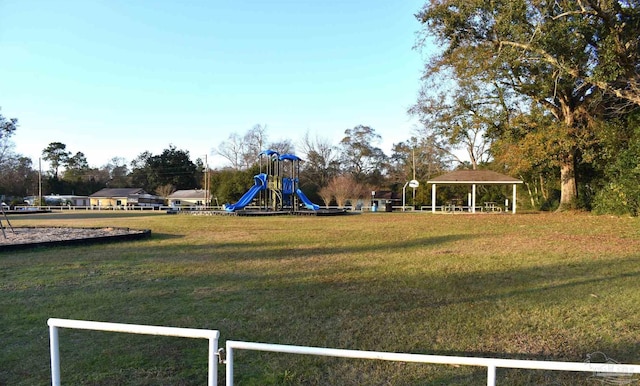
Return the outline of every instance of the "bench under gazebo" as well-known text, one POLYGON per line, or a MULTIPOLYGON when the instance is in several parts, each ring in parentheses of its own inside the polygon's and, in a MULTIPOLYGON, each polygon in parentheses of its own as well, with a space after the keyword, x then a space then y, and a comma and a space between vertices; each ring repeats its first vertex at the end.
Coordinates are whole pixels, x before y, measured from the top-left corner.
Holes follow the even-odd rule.
POLYGON ((513 189, 512 202, 511 200, 512 213, 516 214, 516 197, 517 185, 523 183, 523 181, 503 174, 488 170, 458 170, 430 179, 427 183, 432 185, 432 212, 436 213, 436 194, 438 185, 464 185, 471 186, 471 201, 469 205, 470 212, 476 213, 476 187, 479 185, 512 185, 513 189))

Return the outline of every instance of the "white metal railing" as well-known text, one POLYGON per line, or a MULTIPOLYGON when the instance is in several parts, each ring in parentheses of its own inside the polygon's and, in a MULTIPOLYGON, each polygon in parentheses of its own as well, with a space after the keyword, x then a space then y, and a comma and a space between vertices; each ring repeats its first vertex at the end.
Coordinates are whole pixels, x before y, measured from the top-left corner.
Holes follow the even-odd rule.
POLYGON ((633 374, 640 374, 640 365, 630 365, 611 363, 566 362, 548 361, 522 360, 491 358, 429 355, 350 350, 273 344, 233 341, 228 340, 226 344, 226 386, 233 386, 234 364, 233 357, 235 349, 259 351, 334 357, 420 363, 479 366, 487 368, 487 386, 495 386, 496 380, 496 368, 567 371, 578 372, 588 372, 607 380, 616 380, 616 384, 629 384, 638 380, 630 378, 633 374), (626 379, 627 383, 618 383, 626 379))
MULTIPOLYGON (((226 346, 226 386, 234 386, 234 350, 247 350, 358 359, 380 360, 401 362, 477 366, 487 368, 487 385, 496 386, 496 368, 584 372, 592 373, 594 377, 600 377, 603 383, 620 384, 638 383, 639 378, 633 374, 640 374, 640 365, 621 364, 609 361, 605 363, 583 362, 569 362, 522 360, 493 358, 450 356, 381 352, 274 344, 237 341, 228 340, 226 346)), ((58 329, 64 328, 180 337, 208 339, 209 343, 208 366, 208 386, 217 386, 218 360, 219 355, 218 348, 219 330, 210 330, 154 326, 87 321, 51 318, 48 322, 50 330, 51 370, 53 386, 60 386, 60 363, 58 329)))
POLYGON ((50 318, 48 322, 50 333, 51 366, 52 380, 52 386, 60 386, 60 362, 59 349, 58 328, 64 328, 103 331, 139 334, 208 339, 209 343, 208 364, 208 386, 217 386, 218 348, 219 331, 213 330, 168 327, 112 323, 63 319, 50 318))

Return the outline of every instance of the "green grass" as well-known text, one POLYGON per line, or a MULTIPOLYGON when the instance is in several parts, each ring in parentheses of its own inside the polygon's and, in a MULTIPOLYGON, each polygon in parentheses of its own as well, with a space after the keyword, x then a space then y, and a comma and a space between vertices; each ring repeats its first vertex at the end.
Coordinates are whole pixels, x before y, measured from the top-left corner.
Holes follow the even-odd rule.
MULTIPOLYGON (((0 385, 48 384, 50 377, 47 319, 52 317, 221 330, 221 347, 226 339, 379 351, 573 361, 584 361, 588 354, 599 351, 622 363, 640 363, 640 219, 576 214, 468 215, 435 215, 420 213, 377 213, 338 217, 210 217, 121 212, 75 212, 11 217, 13 226, 110 226, 152 229, 152 237, 146 240, 89 246, 48 248, 0 254, 0 385)), ((60 333, 63 384, 120 385, 200 385, 206 383, 207 345, 203 340, 154 337, 63 329, 60 333)), ((238 385, 292 384, 424 384, 486 384, 484 368, 378 362, 238 351, 235 358, 235 380, 238 385)), ((590 374, 498 370, 498 384, 585 384, 590 374)))

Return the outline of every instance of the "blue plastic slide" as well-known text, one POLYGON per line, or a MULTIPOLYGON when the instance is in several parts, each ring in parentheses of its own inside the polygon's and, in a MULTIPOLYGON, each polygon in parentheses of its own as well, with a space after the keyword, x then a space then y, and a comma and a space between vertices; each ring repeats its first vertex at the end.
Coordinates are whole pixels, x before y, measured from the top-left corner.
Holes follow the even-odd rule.
POLYGON ((316 211, 320 209, 320 206, 311 202, 302 191, 298 188, 296 191, 296 193, 306 207, 308 209, 316 211))
POLYGON ((225 210, 228 212, 232 212, 239 209, 243 208, 250 203, 260 190, 264 190, 266 187, 266 174, 263 173, 258 175, 254 176, 254 184, 235 204, 231 204, 225 205, 225 210))

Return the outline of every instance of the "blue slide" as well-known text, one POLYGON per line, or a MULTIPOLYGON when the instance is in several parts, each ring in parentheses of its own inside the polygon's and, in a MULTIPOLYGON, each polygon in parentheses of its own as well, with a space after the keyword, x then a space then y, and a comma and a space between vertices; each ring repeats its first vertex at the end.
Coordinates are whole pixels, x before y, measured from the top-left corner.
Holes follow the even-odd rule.
POLYGON ((266 190, 266 174, 265 173, 254 176, 254 185, 234 204, 225 205, 225 210, 228 212, 232 212, 239 209, 243 208, 250 203, 260 190, 266 190))
POLYGON ((311 202, 302 191, 298 188, 296 191, 296 193, 306 207, 308 209, 316 211, 320 209, 320 206, 311 202))

